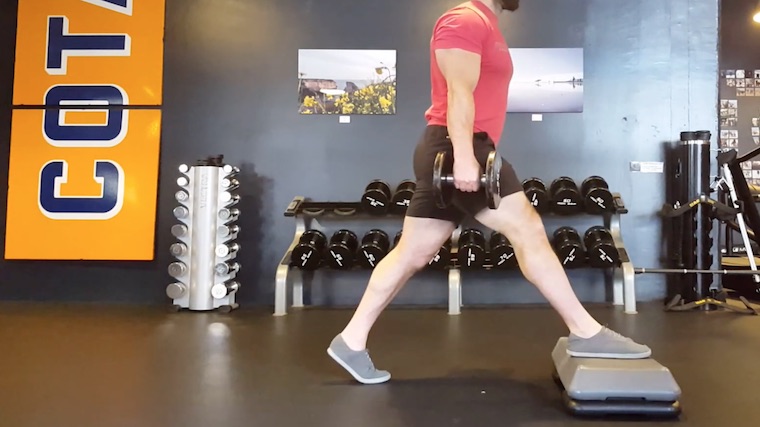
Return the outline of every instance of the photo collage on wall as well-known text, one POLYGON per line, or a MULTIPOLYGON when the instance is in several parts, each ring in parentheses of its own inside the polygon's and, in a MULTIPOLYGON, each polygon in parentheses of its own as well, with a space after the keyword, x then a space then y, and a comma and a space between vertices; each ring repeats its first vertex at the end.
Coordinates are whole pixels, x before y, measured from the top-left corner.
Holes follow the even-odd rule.
MULTIPOLYGON (((760 69, 750 70, 721 70, 720 77, 720 134, 719 147, 726 149, 737 149, 740 155, 757 148, 760 144, 760 69)), ((742 163, 743 174, 750 184, 760 185, 760 161, 755 160, 742 163)))

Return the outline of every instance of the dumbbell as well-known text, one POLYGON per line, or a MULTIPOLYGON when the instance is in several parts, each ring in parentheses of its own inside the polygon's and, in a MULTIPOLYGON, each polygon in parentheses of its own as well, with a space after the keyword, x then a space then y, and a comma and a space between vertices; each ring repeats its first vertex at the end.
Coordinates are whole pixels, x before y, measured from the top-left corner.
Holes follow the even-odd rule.
POLYGON ((610 231, 601 226, 595 226, 588 229, 584 235, 584 243, 588 257, 589 264, 593 267, 598 268, 607 268, 619 264, 619 255, 610 231))
POLYGON ((460 266, 467 268, 480 268, 484 265, 486 258, 486 240, 482 232, 476 229, 467 229, 462 232, 459 238, 458 247, 458 259, 460 266))
POLYGON ((565 226, 556 230, 553 235, 553 243, 554 249, 560 261, 565 268, 577 268, 583 265, 585 258, 585 254, 583 250, 581 238, 579 234, 574 228, 565 226))
POLYGON ((323 254, 327 239, 325 235, 320 230, 308 230, 302 234, 297 245, 296 245, 291 254, 291 263, 298 268, 304 270, 315 270, 320 267, 323 258, 323 254))
POLYGON ((326 257, 326 261, 329 266, 334 269, 348 269, 353 266, 358 245, 358 238, 356 234, 349 230, 343 229, 336 232, 331 236, 327 252, 330 255, 326 257))
POLYGON ((179 242, 177 243, 173 243, 170 247, 169 251, 171 255, 178 258, 188 253, 188 249, 186 245, 183 243, 179 242))
POLYGON ((378 216, 387 214, 390 208, 391 196, 391 190, 389 185, 385 182, 381 180, 372 180, 365 188, 361 201, 361 206, 364 211, 372 215, 376 215, 378 216))
POLYGON ((188 232, 188 227, 182 224, 174 224, 171 228, 171 234, 177 238, 181 238, 186 236, 188 232))
POLYGON ((489 243, 490 257, 491 262, 495 268, 511 269, 517 267, 518 264, 516 255, 514 249, 506 236, 498 232, 494 231, 491 235, 489 243))
POLYGON ((451 258, 451 241, 449 238, 442 246, 437 254, 429 261, 428 266, 434 269, 443 269, 449 266, 451 258))
POLYGON ((397 187, 393 195, 391 202, 391 213, 398 215, 404 215, 409 206, 415 190, 416 188, 416 182, 411 180, 403 180, 397 187))
MULTIPOLYGON (((437 206, 442 209, 447 208, 450 204, 455 189, 454 182, 454 178, 452 174, 453 168, 453 158, 445 152, 441 151, 436 156, 433 169, 433 189, 437 206)), ((501 158, 495 150, 489 153, 485 166, 485 171, 480 178, 480 191, 484 192, 488 207, 492 209, 498 208, 501 199, 500 182, 500 173, 502 165, 501 158)))
POLYGON ((358 253, 358 262, 361 267, 367 269, 375 268, 380 261, 387 255, 390 245, 389 236, 384 231, 377 229, 372 229, 363 236, 358 253))
POLYGON ((572 178, 566 177, 560 177, 553 181, 550 187, 550 197, 552 201, 553 212, 562 215, 572 215, 580 213, 583 208, 581 195, 576 184, 572 178))
POLYGON ((551 207, 550 205, 550 201, 545 184, 540 179, 533 177, 522 182, 524 192, 532 206, 540 213, 545 213, 549 211, 551 207))
POLYGON ((583 181, 581 187, 581 193, 583 197, 585 210, 590 214, 600 214, 614 210, 614 202, 612 194, 609 189, 608 184, 605 179, 599 176, 590 176, 583 181))

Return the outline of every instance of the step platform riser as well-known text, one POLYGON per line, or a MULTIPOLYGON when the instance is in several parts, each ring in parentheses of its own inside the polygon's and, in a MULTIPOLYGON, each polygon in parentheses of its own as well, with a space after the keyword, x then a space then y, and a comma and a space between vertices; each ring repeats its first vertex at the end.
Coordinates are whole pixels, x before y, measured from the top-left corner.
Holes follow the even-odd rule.
POLYGON ((554 376, 555 380, 562 390, 565 405, 572 413, 582 415, 646 415, 660 417, 679 416, 681 409, 679 402, 681 391, 670 370, 652 358, 642 359, 600 359, 571 357, 567 352, 567 337, 561 337, 551 353, 555 368, 554 376))

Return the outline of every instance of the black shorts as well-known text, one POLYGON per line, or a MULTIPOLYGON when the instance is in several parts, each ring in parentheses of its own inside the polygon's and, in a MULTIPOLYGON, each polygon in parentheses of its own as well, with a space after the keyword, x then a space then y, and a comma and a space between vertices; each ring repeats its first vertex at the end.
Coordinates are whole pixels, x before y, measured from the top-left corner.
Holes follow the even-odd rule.
MULTIPOLYGON (((482 188, 477 192, 462 192, 455 190, 449 208, 441 209, 437 206, 432 183, 434 161, 438 151, 445 151, 449 156, 453 156, 453 147, 451 142, 448 138, 447 128, 442 126, 428 126, 415 149, 413 163, 416 180, 416 190, 405 215, 413 217, 430 218, 450 221, 459 225, 466 216, 472 216, 489 207, 482 188)), ((501 196, 504 197, 524 190, 511 164, 502 158, 502 167, 500 173, 501 196)), ((473 143, 475 155, 483 171, 489 153, 495 150, 495 145, 485 132, 474 133, 473 143)))

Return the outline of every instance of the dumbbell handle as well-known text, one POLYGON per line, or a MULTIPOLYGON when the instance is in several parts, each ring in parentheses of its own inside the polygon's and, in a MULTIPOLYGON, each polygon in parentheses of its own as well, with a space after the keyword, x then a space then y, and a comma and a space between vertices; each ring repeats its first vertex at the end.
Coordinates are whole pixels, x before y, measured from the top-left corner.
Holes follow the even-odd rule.
MULTIPOLYGON (((453 183, 454 179, 453 175, 446 175, 442 176, 442 181, 449 183, 453 183)), ((485 186, 486 184, 486 177, 484 173, 480 178, 480 183, 485 186)))

